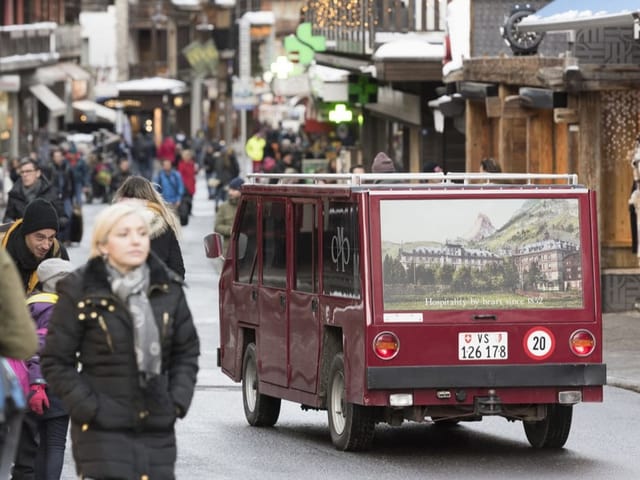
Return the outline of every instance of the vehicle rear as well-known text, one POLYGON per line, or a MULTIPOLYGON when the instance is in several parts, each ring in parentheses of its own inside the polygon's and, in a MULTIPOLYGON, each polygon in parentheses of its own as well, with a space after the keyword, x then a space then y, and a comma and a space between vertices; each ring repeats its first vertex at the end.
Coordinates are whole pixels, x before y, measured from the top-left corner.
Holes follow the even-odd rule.
POLYGON ((405 420, 451 423, 480 420, 488 414, 523 421, 528 440, 535 447, 562 447, 569 434, 573 405, 584 401, 600 402, 607 372, 602 362, 602 337, 595 193, 569 182, 565 185, 493 184, 443 185, 426 189, 374 188, 367 195, 369 246, 362 263, 370 265, 370 276, 365 277, 364 295, 371 312, 366 334, 365 363, 353 362, 346 392, 362 392, 362 396, 347 395, 354 404, 380 407, 375 420, 398 424, 405 420))

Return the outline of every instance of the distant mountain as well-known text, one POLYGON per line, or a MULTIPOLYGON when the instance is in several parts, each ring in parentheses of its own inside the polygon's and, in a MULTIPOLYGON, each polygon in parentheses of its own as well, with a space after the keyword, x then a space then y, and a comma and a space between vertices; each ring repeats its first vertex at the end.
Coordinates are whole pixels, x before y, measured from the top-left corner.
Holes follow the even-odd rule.
POLYGON ((492 235, 497 230, 494 226, 488 216, 483 213, 479 213, 472 227, 469 231, 464 237, 465 240, 474 242, 479 241, 492 235))
POLYGON ((492 251, 514 248, 524 245, 549 239, 566 241, 579 245, 579 221, 577 200, 557 198, 553 199, 532 199, 526 202, 522 206, 500 229, 476 242, 476 246, 486 248, 492 251))

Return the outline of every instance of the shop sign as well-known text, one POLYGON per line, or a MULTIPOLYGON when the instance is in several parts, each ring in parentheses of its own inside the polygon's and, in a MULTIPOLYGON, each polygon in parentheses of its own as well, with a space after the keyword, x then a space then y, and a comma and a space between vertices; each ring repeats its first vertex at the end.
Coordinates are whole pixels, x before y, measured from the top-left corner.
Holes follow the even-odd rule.
POLYGON ((0 91, 11 92, 18 92, 20 89, 20 75, 0 75, 0 91))
POLYGON ((252 110, 258 105, 258 100, 253 87, 253 80, 250 78, 245 78, 233 77, 232 92, 232 101, 233 107, 237 110, 252 110))

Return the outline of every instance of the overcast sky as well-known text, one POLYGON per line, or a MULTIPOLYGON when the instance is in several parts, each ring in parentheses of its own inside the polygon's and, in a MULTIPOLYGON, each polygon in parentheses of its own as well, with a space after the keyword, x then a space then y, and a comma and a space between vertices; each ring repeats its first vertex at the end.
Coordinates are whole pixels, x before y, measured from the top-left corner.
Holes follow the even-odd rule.
POLYGON ((434 241, 443 243, 448 239, 452 240, 465 235, 471 229, 480 213, 487 215, 496 229, 504 225, 523 204, 528 199, 466 199, 454 200, 405 200, 381 201, 382 240, 394 242, 434 241))

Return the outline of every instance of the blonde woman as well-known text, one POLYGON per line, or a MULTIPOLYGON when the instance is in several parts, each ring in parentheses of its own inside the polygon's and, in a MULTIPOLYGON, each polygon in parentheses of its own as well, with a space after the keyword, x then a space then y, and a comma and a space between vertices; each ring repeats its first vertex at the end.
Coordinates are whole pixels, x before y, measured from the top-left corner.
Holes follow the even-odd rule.
POLYGON ((184 262, 179 243, 180 228, 178 220, 173 210, 169 208, 161 196, 155 189, 152 183, 144 177, 138 176, 131 176, 125 180, 115 193, 113 199, 114 203, 123 202, 136 203, 145 207, 149 216, 151 244, 151 251, 170 268, 184 278, 185 274, 184 262))
POLYGON ((43 373, 53 392, 60 397, 71 419, 71 438, 77 473, 81 478, 102 479, 131 479, 136 478, 173 479, 176 456, 175 420, 186 414, 192 400, 198 368, 199 340, 184 293, 181 278, 150 253, 149 227, 146 213, 137 205, 118 203, 108 207, 97 216, 91 242, 90 258, 86 265, 57 283, 59 299, 50 320, 48 337, 40 360, 43 373))

